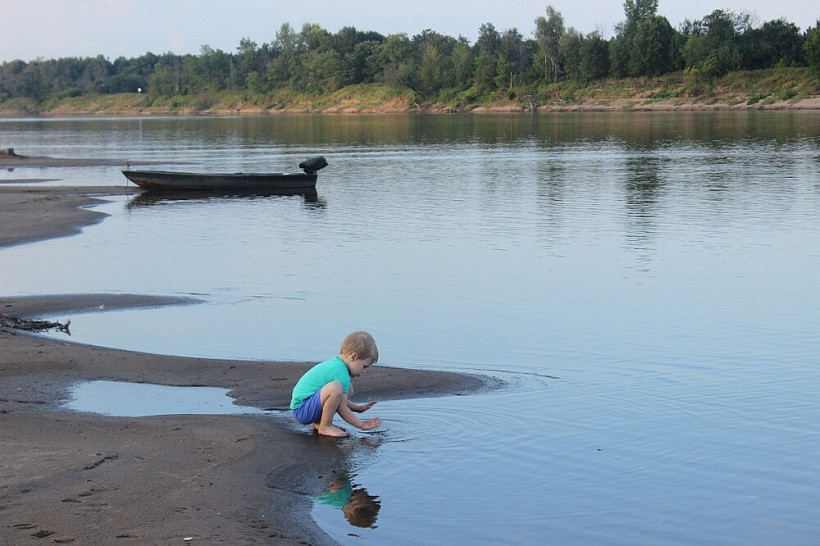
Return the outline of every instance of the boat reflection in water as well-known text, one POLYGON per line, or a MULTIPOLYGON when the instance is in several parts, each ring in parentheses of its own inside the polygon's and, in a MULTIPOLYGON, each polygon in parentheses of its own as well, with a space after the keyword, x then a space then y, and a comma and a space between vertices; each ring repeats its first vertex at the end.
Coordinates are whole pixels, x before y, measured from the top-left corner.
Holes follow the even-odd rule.
POLYGON ((125 206, 129 209, 143 207, 174 204, 183 202, 200 203, 211 201, 219 201, 241 199, 255 199, 300 196, 303 198, 303 204, 309 208, 322 208, 326 207, 326 202, 319 198, 315 188, 299 190, 213 190, 201 191, 179 190, 154 190, 144 191, 131 199, 125 206))

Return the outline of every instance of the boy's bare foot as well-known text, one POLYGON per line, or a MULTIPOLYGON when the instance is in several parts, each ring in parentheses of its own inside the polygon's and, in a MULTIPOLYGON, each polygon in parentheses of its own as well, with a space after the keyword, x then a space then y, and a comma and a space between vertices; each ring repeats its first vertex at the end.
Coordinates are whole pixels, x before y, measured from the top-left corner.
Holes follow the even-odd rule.
POLYGON ((349 436, 349 434, 343 429, 334 425, 332 425, 326 428, 323 428, 314 424, 314 430, 320 435, 332 437, 336 437, 340 438, 349 436))
POLYGON ((372 419, 364 420, 361 429, 364 430, 369 430, 378 426, 382 423, 380 418, 370 418, 372 419))
MULTIPOLYGON (((312 427, 314 432, 319 433, 320 426, 319 423, 313 423, 312 427)), ((335 425, 333 425, 335 429, 336 428, 345 432, 347 431, 344 427, 340 427, 335 425)))

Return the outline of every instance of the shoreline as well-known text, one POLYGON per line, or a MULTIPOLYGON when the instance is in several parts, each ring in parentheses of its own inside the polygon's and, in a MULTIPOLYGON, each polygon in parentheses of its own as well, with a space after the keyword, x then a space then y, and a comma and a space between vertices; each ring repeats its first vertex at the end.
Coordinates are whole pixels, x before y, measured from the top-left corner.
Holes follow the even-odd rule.
MULTIPOLYGON (((218 94, 211 106, 199 107, 188 102, 174 107, 152 101, 143 94, 93 95, 63 100, 53 105, 18 103, 13 99, 0 104, 0 119, 98 118, 207 117, 243 116, 248 117, 270 117, 296 115, 398 115, 421 114, 429 115, 452 114, 475 115, 498 114, 553 114, 587 112, 690 112, 765 111, 820 111, 820 97, 814 84, 802 77, 785 84, 771 82, 767 85, 757 86, 734 81, 719 83, 710 91, 693 94, 682 78, 654 78, 609 82, 590 87, 558 87, 535 99, 530 95, 520 95, 487 103, 463 104, 432 103, 422 105, 403 96, 375 97, 357 88, 341 90, 328 96, 304 97, 283 101, 255 97, 238 97, 233 94, 218 94)), ((770 74, 757 76, 771 79, 770 74)))
MULTIPOLYGON (((324 476, 347 469, 349 451, 370 448, 380 435, 354 432, 350 439, 337 441, 319 437, 292 423, 287 414, 291 386, 313 362, 241 361, 157 355, 91 346, 0 328, 0 460, 5 461, 0 473, 0 543, 14 543, 45 537, 54 542, 109 543, 115 539, 140 543, 161 543, 188 539, 236 543, 331 544, 335 542, 312 521, 310 495, 322 491, 324 476), (68 412, 59 408, 73 383, 98 379, 151 383, 172 386, 211 386, 228 388, 238 404, 282 411, 282 415, 246 416, 187 415, 127 418, 68 412)), ((0 187, 0 215, 7 220, 0 225, 0 248, 74 234, 107 216, 83 207, 104 202, 105 196, 136 192, 135 188, 62 187, 54 188, 0 187)), ((393 399, 474 393, 499 387, 501 382, 488 377, 377 366, 356 381, 358 399, 393 399)), ((83 294, 0 298, 0 312, 32 319, 44 314, 94 312, 101 308, 194 304, 195 300, 123 294, 83 294)))
POLYGON ((139 192, 139 188, 123 186, 119 187, 43 186, 14 186, 10 184, 0 184, 0 215, 4 220, 0 226, 0 249, 7 247, 38 242, 49 239, 77 234, 85 227, 102 222, 109 214, 89 209, 88 207, 105 203, 105 196, 124 195, 131 195, 139 192))
POLYGON ((436 115, 548 114, 576 113, 685 112, 693 113, 706 112, 778 111, 811 112, 820 111, 820 96, 811 96, 796 101, 788 100, 778 100, 766 103, 758 102, 750 104, 746 101, 739 102, 719 100, 714 101, 669 99, 650 100, 642 97, 596 101, 569 101, 557 104, 542 105, 532 108, 515 103, 489 106, 475 106, 468 109, 456 109, 444 106, 418 107, 414 106, 394 107, 374 107, 340 104, 317 110, 310 107, 263 108, 257 107, 235 107, 203 109, 186 108, 178 110, 151 107, 122 109, 116 108, 88 111, 82 108, 61 107, 53 110, 27 114, 11 111, 0 111, 0 119, 106 118, 141 118, 148 119, 162 117, 266 117, 301 115, 323 116, 376 115, 406 115, 413 114, 436 115))

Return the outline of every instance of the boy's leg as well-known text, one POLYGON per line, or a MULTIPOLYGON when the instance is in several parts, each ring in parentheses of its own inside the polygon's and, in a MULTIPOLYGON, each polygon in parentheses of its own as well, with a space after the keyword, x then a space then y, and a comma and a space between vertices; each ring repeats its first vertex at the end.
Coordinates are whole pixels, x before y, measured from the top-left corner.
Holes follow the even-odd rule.
POLYGON ((349 434, 342 429, 333 425, 332 421, 340 407, 346 407, 347 401, 347 397, 340 382, 334 381, 325 385, 320 392, 320 398, 322 406, 322 413, 321 418, 316 429, 319 434, 328 436, 339 437, 345 437, 349 434))

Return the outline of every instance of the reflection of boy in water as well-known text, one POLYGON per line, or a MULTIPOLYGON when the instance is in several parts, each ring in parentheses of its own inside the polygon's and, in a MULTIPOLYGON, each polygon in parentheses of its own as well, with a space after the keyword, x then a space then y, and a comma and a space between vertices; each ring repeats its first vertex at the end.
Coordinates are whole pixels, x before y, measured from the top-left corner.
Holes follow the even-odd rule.
POLYGON ((333 479, 320 496, 313 498, 316 502, 340 508, 348 522, 354 526, 368 528, 375 524, 380 507, 380 502, 377 496, 371 496, 364 488, 354 489, 348 477, 344 476, 333 479))
POLYGON ((377 496, 369 495, 367 491, 362 487, 353 491, 347 504, 341 507, 345 517, 351 525, 359 527, 368 528, 373 527, 377 519, 378 513, 380 509, 380 502, 377 496))
POLYGON ((332 479, 325 490, 318 496, 313 498, 314 501, 337 508, 343 508, 348 502, 353 492, 353 488, 349 479, 344 475, 332 479))

